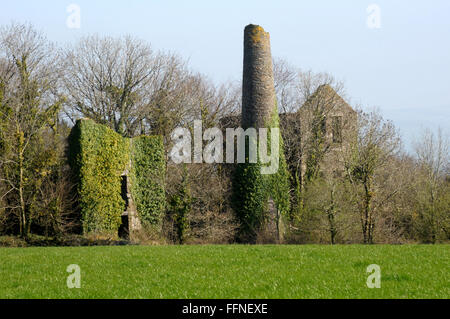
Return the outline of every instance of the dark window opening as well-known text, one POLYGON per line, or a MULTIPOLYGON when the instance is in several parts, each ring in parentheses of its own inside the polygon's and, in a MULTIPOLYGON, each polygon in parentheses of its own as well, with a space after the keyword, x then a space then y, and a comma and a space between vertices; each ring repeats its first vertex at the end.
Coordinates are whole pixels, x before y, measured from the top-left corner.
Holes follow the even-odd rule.
POLYGON ((124 176, 121 176, 121 194, 123 201, 124 199, 125 204, 124 211, 126 211, 128 207, 129 203, 128 202, 128 198, 127 194, 128 194, 127 180, 127 176, 126 175, 122 175, 124 176))
POLYGON ((121 176, 121 196, 124 201, 124 212, 121 217, 121 224, 119 228, 118 233, 119 238, 128 239, 129 237, 129 222, 128 215, 127 211, 129 203, 128 198, 128 192, 127 177, 128 176, 125 175, 121 176))
POLYGON ((336 143, 342 143, 342 116, 334 116, 332 119, 332 128, 333 142, 336 143))

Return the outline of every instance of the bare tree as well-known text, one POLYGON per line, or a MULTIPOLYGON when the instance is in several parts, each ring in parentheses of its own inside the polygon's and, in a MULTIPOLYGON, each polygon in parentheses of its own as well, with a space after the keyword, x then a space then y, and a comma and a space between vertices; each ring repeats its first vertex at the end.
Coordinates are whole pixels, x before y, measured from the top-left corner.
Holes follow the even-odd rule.
POLYGON ((175 54, 159 52, 155 53, 148 44, 135 38, 129 37, 118 38, 91 36, 82 39, 76 46, 68 49, 66 53, 67 67, 64 82, 68 97, 67 113, 72 120, 80 116, 89 117, 100 123, 105 124, 125 136, 131 137, 138 134, 158 134, 167 137, 175 126, 186 125, 202 115, 214 118, 223 110, 230 108, 230 97, 226 86, 216 87, 201 74, 194 74, 189 70, 185 61, 175 54))
MULTIPOLYGON (((374 227, 379 209, 374 204, 374 200, 377 196, 377 189, 380 184, 380 171, 384 168, 389 165, 390 161, 398 155, 401 149, 401 144, 399 136, 392 122, 383 119, 381 115, 376 111, 365 113, 360 111, 358 115, 358 123, 357 130, 348 150, 345 161, 347 176, 353 187, 353 194, 358 207, 364 243, 373 243, 374 227)), ((394 195, 390 193, 387 198, 394 195)))
POLYGON ((300 106, 301 100, 299 95, 297 91, 298 79, 300 72, 300 70, 296 68, 291 65, 285 60, 278 58, 273 58, 273 69, 275 90, 277 98, 278 107, 280 112, 284 113, 288 113, 296 111, 300 106))
POLYGON ((345 92, 344 83, 338 80, 330 74, 325 72, 317 73, 310 70, 303 70, 292 65, 284 59, 278 58, 274 58, 273 62, 273 66, 275 89, 280 113, 295 113, 312 97, 321 86, 328 85, 340 96, 345 98, 345 92))
POLYGON ((3 212, 18 217, 20 234, 24 237, 28 236, 33 218, 36 212, 35 207, 37 190, 48 172, 49 167, 54 159, 54 152, 50 149, 40 149, 37 145, 41 144, 41 133, 57 125, 57 116, 63 101, 55 92, 58 75, 57 57, 55 48, 43 35, 28 25, 14 24, 2 29, 0 33, 0 51, 2 64, 0 78, 0 129, 0 138, 2 146, 0 153, 0 181, 4 186, 0 201, 4 205, 3 212))
POLYGON ((125 136, 131 136, 135 134, 143 119, 148 113, 148 106, 151 102, 154 86, 164 87, 170 84, 171 77, 180 62, 173 56, 168 57, 161 54, 154 53, 150 46, 144 42, 129 36, 121 38, 90 36, 81 39, 77 45, 68 49, 65 54, 66 66, 66 72, 64 80, 68 102, 66 112, 71 119, 82 116, 91 118, 100 123, 105 124, 125 136))
POLYGON ((449 174, 449 161, 450 157, 449 152, 450 145, 448 136, 445 136, 439 127, 436 135, 430 130, 425 130, 422 134, 422 138, 415 145, 415 149, 418 165, 417 171, 419 176, 415 189, 415 197, 417 204, 416 228, 423 241, 435 243, 441 232, 448 240, 450 233, 449 189, 450 190, 448 178, 449 174))

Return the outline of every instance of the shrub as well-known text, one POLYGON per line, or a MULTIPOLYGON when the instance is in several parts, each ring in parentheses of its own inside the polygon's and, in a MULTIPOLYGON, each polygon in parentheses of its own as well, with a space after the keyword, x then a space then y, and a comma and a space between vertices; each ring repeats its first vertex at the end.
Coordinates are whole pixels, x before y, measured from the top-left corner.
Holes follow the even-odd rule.
POLYGON ((189 174, 186 166, 184 164, 182 182, 178 185, 176 193, 171 195, 169 199, 169 207, 168 214, 173 224, 173 232, 172 236, 174 240, 180 244, 184 244, 186 240, 187 234, 189 227, 189 223, 188 218, 191 213, 192 209, 192 203, 193 199, 191 195, 190 188, 189 174))

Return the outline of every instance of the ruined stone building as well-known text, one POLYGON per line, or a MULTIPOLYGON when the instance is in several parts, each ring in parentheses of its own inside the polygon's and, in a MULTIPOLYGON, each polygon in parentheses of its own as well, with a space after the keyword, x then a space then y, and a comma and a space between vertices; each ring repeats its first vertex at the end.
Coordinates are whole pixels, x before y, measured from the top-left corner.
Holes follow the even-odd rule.
POLYGON ((281 130, 285 144, 285 154, 290 167, 290 172, 298 172, 298 180, 303 184, 308 178, 320 175, 341 174, 344 167, 343 158, 355 133, 356 125, 356 113, 342 97, 338 95, 332 87, 326 84, 320 86, 299 109, 296 113, 280 114, 281 130))
MULTIPOLYGON (((282 136, 280 149, 285 153, 280 153, 276 172, 270 176, 261 176, 259 163, 246 163, 229 167, 242 174, 236 190, 238 207, 235 211, 241 209, 241 216, 250 216, 256 211, 258 216, 267 216, 265 225, 276 242, 282 242, 284 228, 282 219, 290 210, 290 183, 302 186, 310 178, 321 175, 338 174, 343 170, 342 156, 352 138, 356 122, 356 112, 328 85, 321 85, 296 113, 278 114, 269 34, 261 26, 249 25, 244 30, 244 51, 242 105, 241 115, 223 118, 220 123, 223 129, 230 128, 267 128, 277 132, 279 127, 282 136)), ((165 211, 165 183, 166 155, 162 136, 141 136, 130 139, 123 137, 107 127, 87 119, 78 120, 69 137, 69 159, 78 187, 79 209, 84 233, 103 233, 116 234, 118 229, 121 237, 128 238, 131 231, 138 231, 144 226, 161 229, 165 211)), ((242 222, 255 230, 259 221, 242 222)))
MULTIPOLYGON (((316 152, 320 159, 317 165, 317 174, 325 175, 332 174, 341 174, 344 167, 343 157, 355 132, 357 115, 354 109, 330 86, 326 84, 318 87, 314 94, 294 113, 280 113, 280 130, 283 136, 285 157, 292 175, 298 172, 298 179, 303 184, 308 174, 314 174, 307 171, 307 164, 312 152, 316 152)), ((223 129, 240 127, 241 123, 241 116, 228 116, 221 119, 220 125, 223 129)))

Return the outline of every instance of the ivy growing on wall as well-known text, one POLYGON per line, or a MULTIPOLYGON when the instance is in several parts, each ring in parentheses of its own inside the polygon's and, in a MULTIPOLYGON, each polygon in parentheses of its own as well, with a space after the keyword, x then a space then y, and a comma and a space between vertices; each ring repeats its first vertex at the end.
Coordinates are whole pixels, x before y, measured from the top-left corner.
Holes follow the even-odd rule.
POLYGON ((121 215, 124 211, 125 203, 121 195, 121 176, 129 160, 129 141, 104 125, 100 125, 89 119, 83 119, 77 121, 69 137, 69 162, 76 177, 78 197, 82 220, 83 234, 88 233, 117 236, 117 231, 121 223, 121 215))
POLYGON ((91 233, 116 236, 121 222, 121 216, 125 208, 125 202, 122 196, 121 176, 127 168, 131 181, 131 194, 136 205, 138 215, 143 224, 160 227, 165 209, 165 157, 162 136, 142 136, 132 139, 124 138, 119 134, 105 126, 88 119, 83 119, 78 121, 72 130, 69 139, 69 162, 76 178, 78 199, 81 215, 83 230, 85 234, 91 233))
MULTIPOLYGON (((290 207, 289 193, 290 189, 289 182, 289 174, 284 154, 283 140, 280 133, 279 150, 279 167, 277 173, 265 175, 261 174, 261 164, 259 158, 257 163, 248 163, 248 145, 246 145, 246 163, 238 164, 234 173, 233 182, 232 205, 241 223, 240 234, 240 240, 247 242, 254 242, 257 233, 267 220, 268 204, 269 199, 272 199, 279 215, 281 219, 288 215, 290 207)), ((272 114, 266 125, 268 129, 268 146, 270 152, 271 138, 271 128, 279 128, 278 108, 275 104, 272 114)))
POLYGON ((165 155, 164 151, 163 140, 161 136, 141 136, 132 139, 131 153, 132 155, 131 175, 132 195, 135 202, 140 219, 145 224, 159 227, 161 225, 165 210, 165 155))
MULTIPOLYGON (((279 138, 279 170, 274 174, 264 175, 267 193, 274 201, 277 209, 281 216, 288 216, 290 209, 290 198, 289 194, 290 190, 290 185, 289 181, 290 177, 285 157, 284 148, 284 144, 282 136, 280 131, 279 138)), ((279 128, 279 118, 277 105, 275 104, 270 121, 266 124, 268 128, 279 128)), ((270 129, 268 131, 268 145, 271 146, 271 138, 270 129)))
POLYGON ((260 163, 238 163, 234 173, 233 180, 232 205, 235 212, 240 221, 239 240, 243 242, 254 242, 256 235, 262 224, 264 219, 264 215, 266 208, 265 198, 266 200, 263 178, 261 172, 261 167, 260 163))

